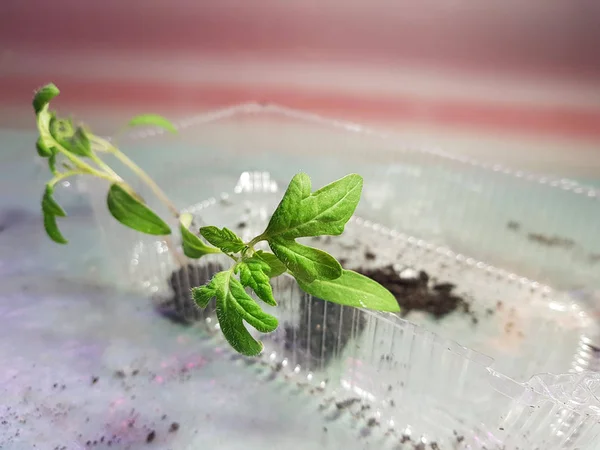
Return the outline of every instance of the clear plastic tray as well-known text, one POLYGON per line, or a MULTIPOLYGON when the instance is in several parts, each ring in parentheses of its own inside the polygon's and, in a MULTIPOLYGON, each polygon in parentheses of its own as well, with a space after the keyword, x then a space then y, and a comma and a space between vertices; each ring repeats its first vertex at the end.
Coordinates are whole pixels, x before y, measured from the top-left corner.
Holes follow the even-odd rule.
MULTIPOLYGON (((589 321, 578 309, 568 303, 547 287, 527 285, 492 267, 461 259, 419 241, 415 242, 390 230, 354 217, 343 236, 325 246, 331 252, 351 261, 353 252, 362 253, 362 247, 349 249, 358 237, 385 261, 374 260, 371 264, 392 261, 423 267, 440 278, 461 273, 459 287, 474 297, 473 309, 483 311, 495 304, 498 292, 505 292, 505 312, 482 318, 475 326, 468 316, 448 317, 438 323, 426 317, 409 316, 410 321, 421 322, 424 328, 395 316, 342 307, 311 298, 300 291, 291 280, 279 280, 274 288, 280 306, 270 312, 280 317, 280 327, 275 333, 260 337, 266 343, 262 361, 269 366, 273 377, 280 375, 294 385, 319 399, 319 407, 327 422, 349 414, 362 434, 377 435, 383 429, 382 442, 404 443, 409 448, 435 444, 440 449, 463 448, 531 448, 536 444, 546 449, 591 448, 600 432, 596 409, 598 376, 588 373, 558 376, 540 375, 526 381, 530 374, 567 371, 573 366, 579 371, 585 370, 589 355, 579 353, 589 321), (504 328, 507 319, 517 323, 513 333, 521 333, 519 345, 513 345, 504 328), (456 344, 454 340, 462 341, 496 359, 456 344), (554 352, 548 355, 548 344, 554 352)), ((118 246, 129 251, 127 279, 130 286, 155 298, 155 306, 176 316, 198 321, 202 329, 223 342, 211 306, 201 313, 180 297, 177 303, 164 304, 174 296, 168 281, 176 267, 164 241, 132 234, 118 246)), ((244 221, 241 233, 249 236, 264 228, 268 212, 278 203, 281 193, 268 173, 244 173, 233 193, 209 199, 188 209, 201 221, 231 228, 244 221)), ((214 258, 201 262, 201 269, 194 269, 175 281, 176 290, 184 293, 190 286, 184 281, 190 277, 196 285, 207 279, 217 264, 228 262, 214 258)))
MULTIPOLYGON (((461 448, 596 448, 598 378, 584 371, 598 367, 598 327, 594 299, 598 279, 593 267, 597 243, 598 193, 568 180, 557 180, 449 157, 438 152, 400 148, 393 139, 353 126, 279 108, 247 105, 182 122, 183 138, 167 143, 158 131, 148 129, 125 144, 151 154, 154 166, 145 166, 180 205, 196 205, 190 208, 200 222, 234 227, 243 220, 249 233, 264 226, 267 216, 282 195, 270 172, 244 172, 232 194, 220 194, 212 188, 232 181, 231 173, 239 167, 265 166, 282 181, 301 169, 310 173, 316 186, 353 170, 365 175, 366 183, 360 214, 373 220, 354 218, 343 238, 332 240, 327 249, 345 260, 365 264, 400 264, 426 270, 437 279, 454 283, 461 294, 468 296, 480 322, 476 324, 458 313, 439 322, 411 312, 410 322, 392 316, 315 304, 292 286, 278 286, 281 304, 277 312, 293 331, 286 336, 285 326, 265 339, 266 349, 263 358, 287 378, 299 376, 324 400, 335 414, 344 409, 352 394, 362 399, 347 406, 367 424, 394 425, 388 434, 419 448, 419 442, 461 448), (327 335, 326 323, 332 316, 345 326, 350 315, 349 330, 327 335), (314 314, 330 318, 310 333, 314 314), (330 151, 313 164, 306 163, 307 153, 313 158, 325 147, 330 151), (377 252, 377 260, 368 262, 364 257, 365 246, 377 252), (569 221, 564 221, 563 196, 567 196, 569 221), (167 146, 179 156, 161 159, 167 146), (502 310, 488 316, 487 312, 502 302, 502 310), (580 287, 578 297, 563 289, 580 287), (569 233, 576 233, 576 244, 568 244, 569 233), (572 372, 571 376, 531 375, 572 372), (306 320, 305 331, 292 333, 306 320), (195 204, 200 194, 209 200, 195 204), (361 414, 373 408, 374 415, 361 414)), ((124 230, 106 214, 102 187, 86 184, 115 267, 116 281, 151 294, 162 308, 171 295, 167 281, 175 268, 164 243, 124 230)), ((198 316, 183 304, 174 310, 200 320, 208 330, 215 324, 210 314, 198 316)), ((209 275, 197 273, 198 279, 209 275)))
MULTIPOLYGON (((495 359, 495 370, 519 380, 524 380, 533 374, 589 370, 597 361, 597 353, 590 344, 590 336, 594 336, 597 326, 590 313, 565 294, 531 280, 526 280, 477 260, 405 235, 377 224, 356 217, 351 220, 343 236, 318 243, 324 248, 343 261, 348 268, 395 265, 423 270, 441 282, 449 281, 456 285, 455 292, 470 301, 470 314, 455 312, 439 320, 426 313, 412 312, 407 316, 410 321, 442 336, 495 359), (364 256, 367 250, 377 255, 376 259, 368 259, 364 256)), ((169 314, 190 320, 200 318, 192 303, 175 296, 175 303, 168 303, 173 297, 173 289, 185 295, 191 286, 206 283, 219 262, 214 260, 169 281, 177 269, 165 242, 120 230, 121 234, 110 233, 113 238, 122 237, 118 247, 126 252, 122 255, 129 264, 125 272, 128 285, 142 290, 156 299, 158 306, 169 314)), ((196 221, 231 227, 248 239, 260 233, 266 226, 268 214, 275 208, 282 194, 268 173, 243 173, 235 193, 222 195, 219 200, 212 198, 187 209, 196 216, 196 221), (236 228, 243 221, 244 229, 236 228)))

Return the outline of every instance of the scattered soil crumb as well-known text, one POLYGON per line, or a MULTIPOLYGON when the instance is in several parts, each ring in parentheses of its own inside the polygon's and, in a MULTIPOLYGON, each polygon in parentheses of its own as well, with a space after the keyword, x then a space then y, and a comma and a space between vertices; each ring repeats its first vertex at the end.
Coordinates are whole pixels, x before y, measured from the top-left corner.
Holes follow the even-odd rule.
POLYGON ((149 443, 153 442, 155 440, 156 436, 156 432, 153 430, 151 430, 147 436, 146 438, 146 442, 149 443))
POLYGON ((169 432, 173 433, 179 430, 180 426, 178 422, 172 422, 169 428, 169 432))
POLYGON ((99 377, 97 376, 93 376, 91 380, 91 383, 92 385, 97 383, 99 379, 99 377))
POLYGON ((354 397, 356 398, 350 398, 336 403, 336 407, 339 409, 345 409, 351 406, 356 403, 360 402, 360 398, 354 397))
POLYGON ((125 378, 126 376, 125 372, 122 370, 118 370, 114 372, 114 376, 117 378, 125 378))
POLYGON ((507 228, 510 230, 514 231, 518 231, 521 227, 520 223, 516 221, 512 220, 507 223, 507 228))
POLYGON ((367 422, 367 426, 370 427, 374 427, 379 425, 379 423, 376 418, 372 417, 367 422))

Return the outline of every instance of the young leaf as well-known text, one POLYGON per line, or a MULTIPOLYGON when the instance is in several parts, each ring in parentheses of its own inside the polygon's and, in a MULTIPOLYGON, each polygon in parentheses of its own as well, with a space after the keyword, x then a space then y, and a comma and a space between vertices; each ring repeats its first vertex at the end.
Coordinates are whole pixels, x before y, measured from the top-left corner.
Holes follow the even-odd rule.
POLYGON ((233 349, 242 354, 248 356, 257 356, 263 351, 263 344, 252 337, 245 327, 241 317, 232 306, 228 304, 225 300, 217 299, 216 308, 216 312, 222 333, 233 349))
POLYGON ((146 114, 137 116, 130 120, 128 124, 130 126, 156 126, 164 129, 172 133, 177 133, 176 127, 167 119, 159 115, 153 114, 146 114))
POLYGON ((61 244, 67 244, 68 242, 63 236, 58 227, 56 221, 56 216, 44 210, 43 213, 43 222, 45 230, 48 236, 55 242, 61 244))
POLYGON ((270 267, 265 273, 269 278, 273 278, 278 276, 286 272, 287 268, 274 254, 258 250, 254 256, 260 259, 266 263, 270 267))
POLYGON ((220 229, 214 226, 209 226, 200 228, 200 234, 211 244, 219 248, 226 253, 237 253, 243 250, 245 246, 244 242, 233 232, 227 228, 220 229))
POLYGON ((197 306, 201 308, 205 308, 213 297, 215 297, 217 293, 216 285, 213 278, 210 282, 202 286, 198 287, 192 288, 192 296, 197 306))
POLYGON ((246 322, 262 333, 269 333, 275 330, 278 326, 278 322, 276 318, 264 312, 256 302, 246 292, 242 284, 234 277, 230 275, 229 282, 229 289, 227 295, 227 301, 233 304, 240 315, 246 322))
POLYGON ((61 206, 57 203, 53 197, 54 190, 52 186, 46 185, 44 193, 42 200, 42 209, 44 213, 49 215, 61 217, 66 217, 66 213, 61 206))
POLYGON ((45 189, 41 204, 42 207, 44 227, 47 234, 54 242, 61 244, 66 244, 67 240, 63 236, 59 229, 56 221, 56 217, 66 217, 66 213, 55 200, 53 197, 53 186, 48 184, 45 189))
POLYGON ((53 154, 49 156, 48 161, 48 165, 50 170, 53 175, 57 175, 58 173, 56 169, 56 152, 53 152, 53 154))
POLYGON ((338 235, 342 233, 347 222, 353 214, 360 199, 363 182, 363 178, 356 174, 350 174, 310 194, 311 187, 309 177, 304 174, 298 174, 292 180, 282 200, 273 214, 266 230, 263 234, 267 240, 278 237, 290 240, 300 237, 328 235, 338 235))
POLYGON ((60 94, 59 90, 53 83, 49 83, 36 91, 34 96, 33 103, 33 107, 37 115, 54 97, 60 94))
POLYGON ((260 353, 263 347, 261 343, 253 338, 248 332, 243 323, 243 319, 258 330, 265 333, 274 331, 277 327, 278 323, 276 318, 263 312, 253 299, 246 293, 242 285, 233 275, 231 270, 217 273, 205 288, 193 288, 193 296, 202 304, 207 304, 212 296, 217 297, 216 310, 221 329, 226 339, 235 350, 247 356, 254 356, 260 353))
POLYGON ((180 230, 182 238, 182 246, 184 254, 189 258, 198 259, 208 254, 221 253, 218 249, 206 245, 199 237, 192 233, 189 229, 192 219, 191 215, 188 213, 183 213, 180 217, 180 230))
POLYGON ((46 144, 44 140, 40 137, 37 141, 36 144, 36 148, 39 156, 44 157, 49 157, 53 155, 54 153, 46 144))
POLYGON ((155 213, 145 205, 131 195, 120 185, 116 183, 111 185, 107 198, 107 205, 112 216, 124 225, 140 232, 152 235, 169 235, 171 231, 168 225, 155 213))
POLYGON ((250 288, 256 293, 259 298, 269 305, 276 306, 277 304, 273 296, 272 288, 270 284, 268 273, 270 272, 270 265, 255 255, 250 258, 246 259, 237 266, 240 274, 240 281, 242 285, 250 288))
POLYGON ((317 279, 331 280, 340 277, 342 273, 342 268, 338 261, 330 255, 324 251, 300 244, 292 240, 276 239, 271 239, 269 242, 270 247, 279 260, 281 260, 297 279, 309 283, 317 279))
POLYGON ((344 270, 341 276, 334 280, 316 280, 311 283, 306 283, 298 279, 299 286, 306 292, 316 297, 335 303, 349 306, 391 312, 399 312, 400 308, 396 299, 388 290, 378 283, 365 276, 349 270, 344 270))
POLYGON ((76 155, 85 157, 92 155, 91 144, 86 132, 80 127, 74 128, 72 122, 66 119, 59 119, 54 117, 50 120, 49 127, 51 136, 63 147, 68 151, 76 155))

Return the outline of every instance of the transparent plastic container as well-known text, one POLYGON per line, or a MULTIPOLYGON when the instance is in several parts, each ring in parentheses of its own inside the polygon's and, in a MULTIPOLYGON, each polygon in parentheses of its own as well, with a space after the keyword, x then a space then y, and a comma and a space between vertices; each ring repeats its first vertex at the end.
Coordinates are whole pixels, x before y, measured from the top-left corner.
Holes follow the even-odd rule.
MULTIPOLYGON (((351 265, 397 264, 422 270, 441 281, 452 282, 461 294, 470 298, 479 323, 456 314, 439 321, 412 312, 407 322, 395 316, 351 309, 312 300, 287 280, 279 281, 275 287, 280 305, 275 311, 283 325, 273 334, 262 337, 266 345, 262 358, 277 371, 294 378, 324 399, 322 408, 335 414, 347 409, 365 421, 366 432, 375 425, 393 429, 385 436, 415 447, 436 444, 441 448, 595 448, 598 436, 598 377, 585 371, 597 368, 599 348, 595 298, 598 285, 594 256, 598 248, 598 192, 566 180, 556 180, 423 150, 407 149, 393 139, 356 126, 270 106, 245 105, 181 122, 181 136, 174 140, 155 130, 143 130, 122 143, 125 150, 145 167, 176 203, 194 214, 197 222, 231 227, 249 235, 261 230, 282 194, 281 185, 300 169, 310 174, 315 187, 350 172, 360 172, 366 180, 360 209, 343 236, 323 244, 326 249, 351 265), (233 185, 237 173, 248 169, 239 177, 233 193, 223 195, 219 190, 233 185), (376 252, 376 260, 365 258, 365 250, 376 252), (571 371, 570 375, 535 375, 571 371), (577 286, 578 296, 568 290, 577 286)), ((184 297, 172 295, 208 278, 221 261, 208 259, 174 277, 178 269, 164 241, 125 230, 108 215, 105 206, 105 186, 83 180, 83 187, 91 199, 115 269, 115 281, 153 296, 159 309, 185 321, 197 321, 209 332, 215 323, 210 310, 199 314, 184 297)), ((148 192, 132 180, 145 198, 160 211, 148 192)))

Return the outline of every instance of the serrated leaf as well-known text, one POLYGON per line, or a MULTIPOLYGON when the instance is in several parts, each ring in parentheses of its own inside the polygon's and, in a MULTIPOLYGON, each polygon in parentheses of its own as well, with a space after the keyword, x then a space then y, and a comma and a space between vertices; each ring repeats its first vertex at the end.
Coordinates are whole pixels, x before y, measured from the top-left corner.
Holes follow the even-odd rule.
POLYGON ((400 308, 396 299, 388 290, 378 283, 367 277, 352 271, 344 270, 339 278, 332 280, 316 280, 311 283, 306 283, 298 279, 299 286, 306 292, 318 298, 335 303, 348 306, 362 308, 391 312, 399 312, 400 308))
POLYGON ((342 268, 338 261, 330 255, 324 251, 300 244, 292 240, 278 239, 272 239, 268 241, 271 249, 280 261, 291 271, 295 278, 309 283, 317 279, 324 279, 329 280, 338 278, 342 273, 342 268))
POLYGON ((46 145, 45 140, 41 137, 39 137, 36 143, 36 148, 39 156, 42 157, 49 157, 53 155, 55 153, 46 145))
POLYGON ((53 197, 54 190, 52 186, 46 185, 42 200, 42 209, 44 213, 55 216, 62 217, 66 217, 66 213, 61 206, 57 203, 53 197))
POLYGON ((168 225, 155 213, 149 208, 131 195, 119 184, 116 183, 111 185, 107 198, 107 205, 109 210, 113 217, 126 226, 140 232, 152 235, 169 235, 171 231, 168 225))
POLYGON ((270 272, 270 266, 256 255, 245 260, 238 265, 240 276, 240 281, 243 286, 251 288, 256 293, 259 298, 269 305, 276 306, 277 304, 273 296, 272 288, 270 284, 268 273, 270 272))
POLYGON ((245 321, 259 331, 265 333, 274 331, 279 326, 276 318, 264 312, 245 291, 243 286, 233 275, 231 271, 224 271, 215 274, 205 289, 199 288, 193 289, 193 294, 202 304, 207 303, 212 297, 216 297, 216 310, 221 329, 226 339, 235 350, 247 356, 254 356, 260 353, 263 347, 261 343, 253 338, 245 327, 243 321, 245 321))
POLYGON ((213 297, 215 297, 217 291, 213 282, 213 280, 203 286, 192 288, 192 296, 197 306, 201 308, 205 308, 213 297))
POLYGON ((127 124, 130 126, 156 126, 164 129, 172 133, 177 133, 177 128, 167 119, 159 115, 153 114, 144 114, 135 117, 127 124))
POLYGON ((86 133, 82 127, 74 128, 71 120, 52 117, 49 124, 50 133, 57 143, 73 154, 86 157, 92 155, 91 143, 86 133))
POLYGON ((361 196, 363 181, 362 177, 356 174, 351 174, 325 186, 311 194, 311 186, 309 177, 305 174, 298 174, 293 178, 280 203, 272 216, 263 237, 268 239, 277 237, 289 240, 301 237, 328 235, 340 235, 344 230, 345 225, 354 213, 361 196))
POLYGON ((275 330, 278 326, 278 322, 276 318, 264 312, 256 302, 255 300, 251 298, 245 290, 242 284, 232 275, 229 280, 229 286, 228 301, 234 304, 238 312, 246 322, 262 333, 269 333, 275 330))
POLYGON ((269 267, 269 271, 265 272, 269 278, 273 278, 278 276, 286 272, 287 268, 274 254, 258 250, 254 255, 259 258, 265 262, 269 267))
POLYGON ((52 83, 50 83, 40 88, 35 92, 33 102, 33 107, 37 115, 52 99, 60 94, 59 89, 52 83))
POLYGON ((217 299, 216 312, 222 333, 231 346, 238 352, 246 356, 257 356, 263 351, 263 343, 253 338, 244 326, 242 318, 232 306, 228 305, 226 301, 217 299))
POLYGON ((227 228, 220 229, 214 226, 209 226, 200 228, 200 234, 211 244, 219 248, 226 253, 237 253, 241 251, 245 248, 244 242, 232 231, 227 228))

